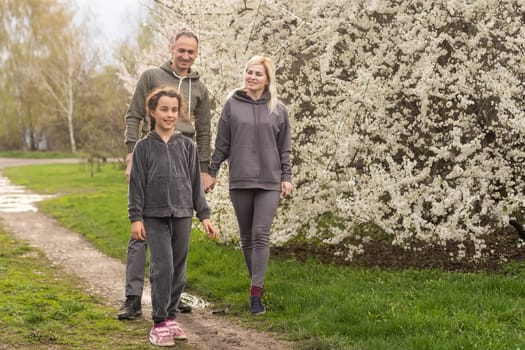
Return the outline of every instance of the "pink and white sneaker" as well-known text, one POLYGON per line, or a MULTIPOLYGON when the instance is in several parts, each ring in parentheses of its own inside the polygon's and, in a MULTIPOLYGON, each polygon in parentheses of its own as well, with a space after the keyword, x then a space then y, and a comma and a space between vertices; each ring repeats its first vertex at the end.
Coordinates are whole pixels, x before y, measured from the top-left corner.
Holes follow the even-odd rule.
POLYGON ((184 332, 180 326, 175 320, 171 319, 167 319, 165 322, 166 327, 168 328, 172 336, 172 339, 177 340, 185 340, 188 338, 187 337, 184 332))
POLYGON ((150 343, 156 346, 162 347, 173 346, 175 345, 173 336, 170 330, 166 325, 161 325, 163 326, 152 327, 149 337, 150 343))

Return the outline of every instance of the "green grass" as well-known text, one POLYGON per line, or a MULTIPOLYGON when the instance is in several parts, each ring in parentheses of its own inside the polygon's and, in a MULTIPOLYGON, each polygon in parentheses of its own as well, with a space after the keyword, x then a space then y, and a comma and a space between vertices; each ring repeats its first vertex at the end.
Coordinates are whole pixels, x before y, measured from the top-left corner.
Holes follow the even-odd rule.
POLYGON ((0 228, 0 349, 150 349, 147 340, 147 331, 150 324, 143 319, 132 322, 120 322, 114 316, 115 310, 106 306, 103 302, 87 295, 83 291, 86 282, 65 272, 61 267, 53 266, 42 252, 12 238, 0 228))
MULTIPOLYGON (((234 317, 250 327, 274 331, 293 341, 296 348, 301 350, 328 349, 332 350, 347 349, 525 349, 525 263, 513 262, 502 274, 480 273, 454 273, 435 270, 416 270, 390 271, 325 265, 313 260, 306 263, 290 260, 272 258, 268 270, 265 299, 268 311, 264 316, 255 318, 250 316, 247 307, 249 283, 240 250, 207 240, 201 232, 195 231, 192 237, 188 267, 188 282, 186 290, 214 302, 216 308, 228 307, 227 317, 234 317)), ((104 252, 124 261, 129 231, 129 224, 126 217, 126 186, 122 170, 106 165, 92 179, 86 171, 74 165, 49 165, 7 169, 3 171, 13 182, 30 187, 41 193, 64 193, 61 197, 44 201, 41 209, 55 216, 67 226, 86 236, 104 252)))
POLYGON ((60 221, 67 227, 86 236, 95 246, 108 255, 124 260, 126 255, 127 243, 129 239, 129 221, 127 217, 127 186, 124 175, 124 171, 112 164, 103 165, 102 171, 95 172, 93 177, 90 177, 88 167, 79 164, 66 166, 48 165, 41 165, 37 167, 38 171, 31 171, 35 167, 29 166, 2 169, 5 176, 16 177, 16 184, 28 187, 41 194, 68 194, 40 203, 40 207, 43 211, 52 215, 60 221))

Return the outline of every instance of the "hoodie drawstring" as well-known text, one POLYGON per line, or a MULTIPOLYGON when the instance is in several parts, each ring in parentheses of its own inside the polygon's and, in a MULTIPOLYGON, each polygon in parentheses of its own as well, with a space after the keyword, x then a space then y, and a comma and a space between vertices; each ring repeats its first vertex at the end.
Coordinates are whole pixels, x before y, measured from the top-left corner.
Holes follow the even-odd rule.
POLYGON ((189 84, 188 101, 188 117, 191 121, 191 95, 192 81, 193 80, 189 79, 189 84))
MULTIPOLYGON (((188 101, 188 117, 191 122, 192 115, 191 114, 191 97, 192 79, 188 77, 189 81, 188 101)), ((181 86, 183 81, 186 77, 182 77, 178 76, 175 72, 173 72, 174 76, 178 78, 179 79, 178 92, 182 94, 181 90, 181 86)))

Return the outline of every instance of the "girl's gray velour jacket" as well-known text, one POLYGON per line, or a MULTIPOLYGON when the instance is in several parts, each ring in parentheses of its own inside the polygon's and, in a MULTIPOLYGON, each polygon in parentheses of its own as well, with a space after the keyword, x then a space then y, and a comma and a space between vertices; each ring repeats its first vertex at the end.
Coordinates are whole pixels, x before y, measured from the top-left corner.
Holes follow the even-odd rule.
POLYGON ((193 209, 201 221, 210 217, 210 210, 207 204, 201 182, 199 160, 196 146, 191 140, 176 131, 166 144, 156 132, 152 131, 147 136, 136 143, 133 153, 128 196, 128 214, 131 222, 141 221, 143 217, 193 217, 193 209))

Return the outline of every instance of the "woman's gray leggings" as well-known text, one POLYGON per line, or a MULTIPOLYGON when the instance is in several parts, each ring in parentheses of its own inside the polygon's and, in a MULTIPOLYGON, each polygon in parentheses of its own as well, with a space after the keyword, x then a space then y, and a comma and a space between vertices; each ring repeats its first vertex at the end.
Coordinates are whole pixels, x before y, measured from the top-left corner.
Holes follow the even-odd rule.
POLYGON ((240 232, 241 245, 246 265, 251 278, 251 286, 263 287, 270 251, 269 245, 270 239, 270 230, 279 202, 280 192, 276 191, 256 189, 231 189, 230 196, 234 208, 238 223, 240 232))

